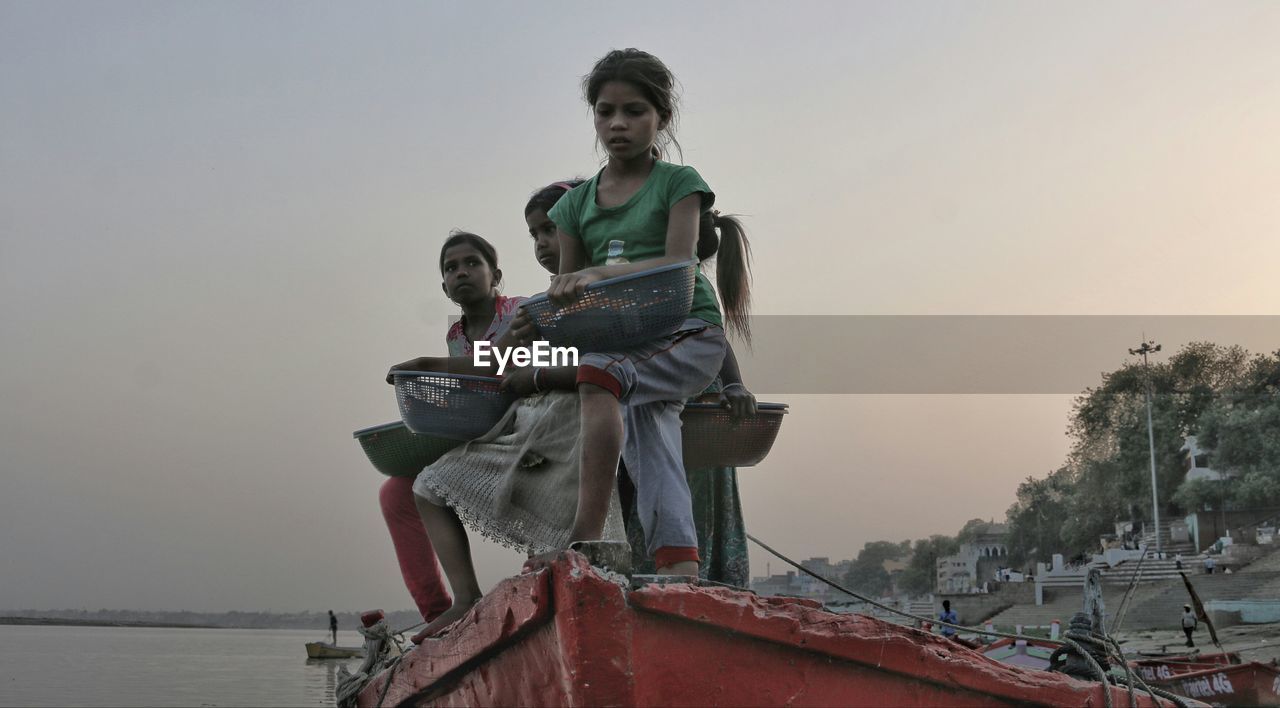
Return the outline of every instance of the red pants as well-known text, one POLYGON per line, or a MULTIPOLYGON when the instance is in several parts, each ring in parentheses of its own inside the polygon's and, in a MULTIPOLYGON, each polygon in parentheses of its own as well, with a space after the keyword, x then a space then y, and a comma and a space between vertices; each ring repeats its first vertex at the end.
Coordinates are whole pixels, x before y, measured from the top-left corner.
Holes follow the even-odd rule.
POLYGON ((414 477, 390 477, 380 488, 379 496, 380 506, 392 540, 405 585, 425 620, 432 620, 451 606, 451 597, 445 586, 437 559, 416 507, 412 490, 414 477))

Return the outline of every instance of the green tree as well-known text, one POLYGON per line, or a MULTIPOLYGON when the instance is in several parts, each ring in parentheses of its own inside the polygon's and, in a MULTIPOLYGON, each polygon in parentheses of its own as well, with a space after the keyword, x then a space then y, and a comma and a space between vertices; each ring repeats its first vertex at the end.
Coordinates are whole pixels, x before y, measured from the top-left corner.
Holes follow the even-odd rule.
MULTIPOLYGON (((1115 522, 1152 518, 1150 456, 1145 392, 1152 390, 1152 427, 1155 446, 1157 490, 1164 515, 1201 499, 1208 490, 1191 488, 1178 495, 1185 476, 1183 445, 1185 436, 1202 430, 1206 418, 1223 405, 1223 392, 1280 380, 1280 360, 1269 366, 1250 359, 1248 352, 1237 346, 1222 346, 1207 342, 1192 342, 1164 361, 1152 361, 1148 368, 1138 361, 1128 361, 1117 370, 1103 375, 1101 386, 1085 390, 1075 401, 1067 433, 1073 440, 1066 464, 1044 480, 1029 479, 1019 487, 1016 503, 1008 510, 1013 561, 1023 564, 1046 559, 1055 552, 1073 555, 1095 549, 1100 535, 1113 533, 1115 522)), ((1266 497, 1272 487, 1263 479, 1249 487, 1254 497, 1266 497)), ((1218 428, 1229 442, 1231 426, 1218 428)), ((1246 447, 1255 451, 1259 446, 1252 442, 1246 447)))
POLYGON ((882 596, 890 590, 891 580, 889 573, 883 567, 885 560, 898 560, 906 556, 910 551, 910 541, 895 543, 884 541, 867 542, 844 577, 845 584, 853 589, 872 596, 882 596))
POLYGON ((936 586, 937 562, 940 557, 954 554, 959 551, 959 542, 954 538, 943 535, 934 535, 927 539, 917 540, 913 546, 911 558, 899 581, 899 588, 913 595, 921 595, 934 592, 936 586))
POLYGON ((956 536, 956 541, 960 544, 972 542, 980 533, 986 530, 990 522, 977 518, 967 521, 956 536))
POLYGON ((1062 467, 1042 479, 1027 478, 1017 489, 1015 502, 1009 509, 1006 516, 1009 527, 1009 546, 1011 564, 1025 567, 1036 560, 1048 558, 1054 553, 1065 552, 1061 531, 1067 525, 1069 517, 1068 501, 1074 482, 1070 469, 1062 467))
POLYGON ((1179 495, 1187 500, 1213 505, 1216 498, 1224 496, 1229 507, 1254 508, 1280 505, 1280 350, 1270 355, 1260 355, 1250 360, 1243 375, 1234 380, 1231 387, 1210 401, 1197 419, 1197 442, 1208 454, 1210 467, 1216 471, 1231 474, 1234 478, 1227 482, 1215 482, 1217 494, 1212 494, 1205 485, 1188 482, 1179 489, 1179 495))

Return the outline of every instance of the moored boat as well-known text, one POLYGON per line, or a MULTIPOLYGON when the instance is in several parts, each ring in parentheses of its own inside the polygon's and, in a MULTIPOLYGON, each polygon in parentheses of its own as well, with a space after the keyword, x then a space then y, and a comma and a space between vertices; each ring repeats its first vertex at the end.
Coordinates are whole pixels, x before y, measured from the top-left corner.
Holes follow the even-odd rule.
POLYGON ((304 645, 309 659, 334 659, 357 658, 364 656, 364 651, 362 647, 348 647, 338 646, 328 642, 309 642, 304 645))
POLYGON ((1032 638, 1025 639, 999 638, 979 650, 983 655, 989 658, 1006 663, 1027 668, 1039 670, 1047 670, 1050 665, 1050 657, 1057 648, 1057 644, 1048 642, 1039 641, 1032 638))
POLYGON ((1129 662, 1131 668, 1145 681, 1157 681, 1170 679, 1178 675, 1241 663, 1240 655, 1232 651, 1222 653, 1198 654, 1182 654, 1136 659, 1129 662))
POLYGON ((1176 674, 1169 678, 1148 681, 1153 685, 1177 694, 1209 703, 1216 706, 1280 706, 1280 670, 1275 663, 1252 662, 1231 665, 1220 665, 1200 670, 1176 674))
MULTIPOLYGON (((593 568, 581 554, 565 551, 546 569, 503 580, 442 637, 428 640, 367 681, 357 696, 359 706, 486 705, 813 705, 877 706, 988 705, 1094 706, 1129 705, 1125 688, 998 662, 945 638, 864 616, 830 614, 814 601, 760 596, 731 588, 654 581, 634 589, 626 577, 593 568)), ((1139 693, 1139 706, 1173 705, 1139 693)))

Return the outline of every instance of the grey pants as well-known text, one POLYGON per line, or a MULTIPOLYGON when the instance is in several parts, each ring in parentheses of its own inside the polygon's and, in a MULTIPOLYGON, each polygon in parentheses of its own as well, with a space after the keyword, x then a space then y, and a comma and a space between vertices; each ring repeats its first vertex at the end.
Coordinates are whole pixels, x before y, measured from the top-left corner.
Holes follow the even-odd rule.
POLYGON ((637 507, 650 556, 662 548, 698 548, 698 539, 692 511, 692 501, 682 460, 681 414, 686 399, 702 392, 718 374, 727 346, 722 328, 697 320, 690 320, 675 334, 623 352, 587 353, 580 358, 579 382, 594 383, 615 393, 623 407, 624 436, 623 459, 636 489, 637 507))

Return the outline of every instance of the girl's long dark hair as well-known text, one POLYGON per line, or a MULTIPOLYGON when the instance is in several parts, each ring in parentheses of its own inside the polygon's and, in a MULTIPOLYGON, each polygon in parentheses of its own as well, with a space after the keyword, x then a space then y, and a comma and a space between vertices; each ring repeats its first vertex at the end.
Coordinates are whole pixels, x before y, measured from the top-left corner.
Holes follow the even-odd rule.
POLYGON ((536 210, 547 212, 569 191, 584 183, 584 179, 577 177, 554 183, 540 189, 533 193, 528 201, 524 211, 525 216, 536 210))
POLYGON ((709 210, 703 213, 699 227, 699 235, 696 252, 699 262, 716 257, 716 285, 724 310, 724 316, 727 327, 749 344, 751 340, 750 318, 751 256, 750 246, 744 226, 737 217, 709 210))

